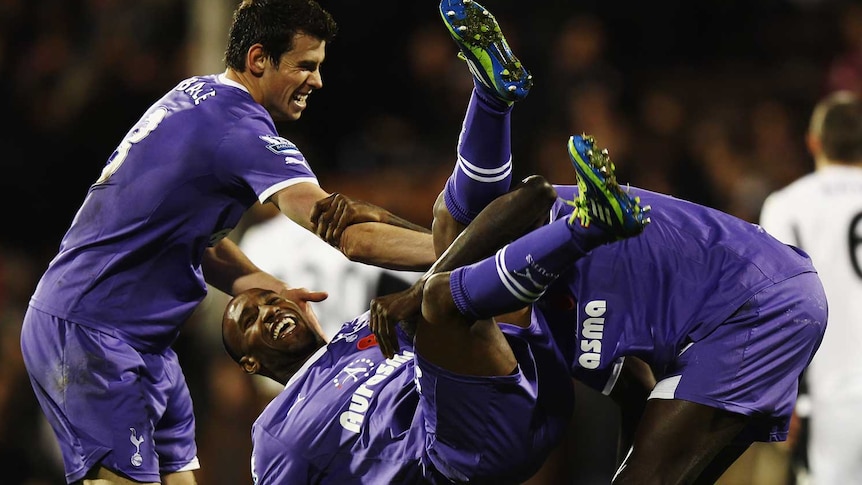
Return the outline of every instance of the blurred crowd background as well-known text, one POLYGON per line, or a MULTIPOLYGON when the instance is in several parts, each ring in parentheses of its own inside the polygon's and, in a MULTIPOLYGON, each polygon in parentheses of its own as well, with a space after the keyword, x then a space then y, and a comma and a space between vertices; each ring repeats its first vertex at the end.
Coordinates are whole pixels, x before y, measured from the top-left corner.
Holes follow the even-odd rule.
MULTIPOLYGON (((535 85, 529 97, 515 108, 513 143, 516 177, 540 172, 556 183, 575 183, 564 146, 569 134, 588 132, 609 148, 621 181, 706 204, 755 222, 765 195, 813 169, 802 142, 811 108, 822 95, 838 88, 862 91, 862 3, 829 0, 657 0, 650 2, 583 0, 484 0, 500 22, 513 50, 534 75, 535 85)), ((126 131, 152 102, 187 76, 223 71, 222 56, 234 0, 0 0, 0 159, 0 200, 5 218, 0 239, 0 466, 5 484, 62 484, 60 461, 24 374, 18 340, 21 317, 37 278, 54 253, 83 196, 126 131)), ((432 203, 453 165, 455 146, 472 81, 438 16, 436 0, 393 1, 321 0, 340 25, 339 38, 329 46, 323 69, 324 89, 312 95, 302 119, 279 129, 303 151, 325 188, 376 203, 430 228, 432 203)), ((203 484, 249 484, 250 424, 271 395, 224 356, 217 327, 223 301, 215 294, 188 325, 177 343, 197 407, 203 484)), ((779 470, 757 482, 750 476, 739 483, 787 483, 779 470)), ((243 227, 258 223, 250 216, 243 227)))

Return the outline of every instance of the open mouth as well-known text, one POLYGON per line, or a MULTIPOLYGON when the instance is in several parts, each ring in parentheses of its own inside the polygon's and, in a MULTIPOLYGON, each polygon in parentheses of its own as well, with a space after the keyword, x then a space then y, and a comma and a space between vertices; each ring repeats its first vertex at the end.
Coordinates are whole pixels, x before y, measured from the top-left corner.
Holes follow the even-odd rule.
POLYGON ((279 315, 279 318, 272 323, 270 327, 271 338, 274 340, 279 340, 291 334, 297 328, 296 316, 292 314, 279 315))

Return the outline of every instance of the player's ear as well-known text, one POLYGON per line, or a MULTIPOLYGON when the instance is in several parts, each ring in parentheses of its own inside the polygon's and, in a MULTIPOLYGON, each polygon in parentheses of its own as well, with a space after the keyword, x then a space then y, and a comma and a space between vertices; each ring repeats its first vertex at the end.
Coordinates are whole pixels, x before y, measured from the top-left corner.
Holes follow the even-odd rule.
POLYGON ((815 158, 819 157, 820 153, 822 149, 822 145, 820 137, 812 133, 808 133, 805 138, 806 146, 810 154, 815 158))
POLYGON ((254 76, 261 76, 264 70, 266 61, 266 55, 261 44, 258 43, 251 46, 247 54, 246 63, 249 70, 254 76))
POLYGON ((258 361, 254 357, 248 356, 243 356, 240 360, 240 364, 244 371, 248 374, 257 374, 260 369, 260 365, 258 361))

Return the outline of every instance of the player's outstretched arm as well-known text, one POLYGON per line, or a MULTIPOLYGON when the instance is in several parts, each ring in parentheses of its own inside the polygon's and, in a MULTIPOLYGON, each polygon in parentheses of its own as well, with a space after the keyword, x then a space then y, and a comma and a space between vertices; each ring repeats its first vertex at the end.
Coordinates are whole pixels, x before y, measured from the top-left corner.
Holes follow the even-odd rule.
POLYGON ((334 193, 315 204, 310 217, 314 232, 332 246, 339 247, 342 233, 348 226, 365 222, 377 222, 413 230, 423 233, 430 233, 430 230, 400 217, 383 208, 365 201, 354 199, 339 193, 334 193))
POLYGON ((234 296, 252 288, 262 288, 276 292, 296 302, 310 315, 310 320, 319 327, 319 325, 309 303, 322 301, 328 297, 328 293, 321 291, 313 291, 303 288, 291 287, 288 283, 257 267, 233 241, 225 238, 204 252, 202 266, 205 279, 207 283, 229 295, 234 296))
MULTIPOLYGON (((542 223, 549 213, 550 208, 556 199, 556 192, 551 184, 542 177, 535 175, 527 178, 510 191, 491 202, 467 227, 453 242, 428 271, 410 288, 402 292, 373 300, 371 308, 371 326, 385 355, 391 358, 391 351, 398 347, 395 337, 395 325, 400 321, 413 321, 425 307, 422 301, 426 283, 430 277, 484 259, 509 242, 528 232, 542 223)), ((445 301, 451 301, 451 295, 433 295, 440 306, 434 309, 435 314, 425 316, 429 322, 465 318, 452 306, 446 305, 445 301)), ((434 291, 448 292, 448 288, 435 284, 434 291)))
MULTIPOLYGON (((234 296, 251 288, 262 288, 281 293, 292 289, 286 282, 261 269, 252 262, 239 247, 238 245, 229 239, 225 238, 205 251, 202 260, 202 266, 206 282, 212 286, 230 295, 234 296)), ((305 290, 302 301, 321 301, 327 297, 326 292, 305 290)))
MULTIPOLYGON (((330 220, 332 229, 321 229, 311 220, 323 218, 322 209, 315 209, 318 202, 324 201, 332 196, 314 183, 299 183, 282 189, 274 194, 270 199, 284 215, 303 227, 322 237, 329 242, 337 240, 336 247, 350 260, 389 269, 421 271, 427 270, 436 258, 428 229, 415 230, 390 224, 390 220, 399 220, 382 209, 374 209, 374 205, 366 204, 357 207, 365 207, 368 211, 363 215, 350 216, 350 205, 334 208, 333 213, 325 217, 330 220), (342 232, 336 238, 335 227, 340 224, 342 232), (364 217, 371 220, 356 223, 364 217)), ((332 197, 330 201, 324 203, 322 208, 328 208, 335 200, 345 200, 345 198, 332 197)))

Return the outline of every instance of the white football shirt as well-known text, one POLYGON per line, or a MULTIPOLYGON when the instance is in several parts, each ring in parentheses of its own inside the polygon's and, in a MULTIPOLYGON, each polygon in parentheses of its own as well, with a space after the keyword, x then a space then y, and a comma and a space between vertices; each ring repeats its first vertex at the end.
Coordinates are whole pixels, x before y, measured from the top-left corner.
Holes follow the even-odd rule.
POLYGON ((801 248, 810 255, 821 279, 827 295, 829 310, 828 324, 824 339, 807 372, 807 380, 812 398, 827 397, 838 400, 842 397, 862 396, 862 365, 857 354, 862 348, 862 168, 842 165, 831 165, 803 177, 769 196, 763 204, 760 223, 765 230, 784 242, 801 248))
POLYGON ((810 479, 813 484, 855 483, 862 472, 862 463, 858 458, 862 448, 862 423, 855 418, 862 403, 862 366, 856 354, 862 345, 862 234, 862 168, 842 165, 829 165, 799 179, 785 188, 770 195, 764 202, 760 223, 766 230, 785 242, 799 246, 810 255, 823 283, 829 306, 827 329, 822 343, 806 373, 810 406, 811 425, 807 448, 810 468, 810 479))

